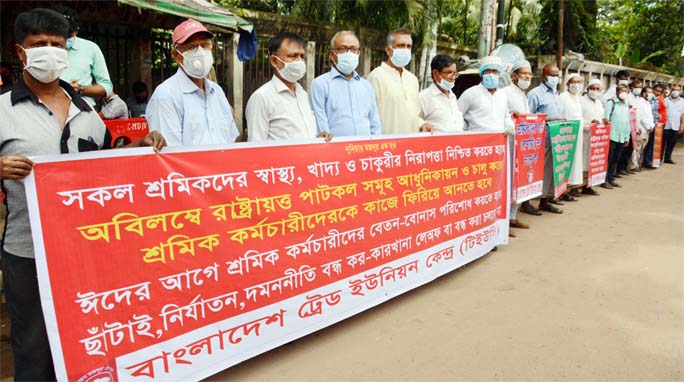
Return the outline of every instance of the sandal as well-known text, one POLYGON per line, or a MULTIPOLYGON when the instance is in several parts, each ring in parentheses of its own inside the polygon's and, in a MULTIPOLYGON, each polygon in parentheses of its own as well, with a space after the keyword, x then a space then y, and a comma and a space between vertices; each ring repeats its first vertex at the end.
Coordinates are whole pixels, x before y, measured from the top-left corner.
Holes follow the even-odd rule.
POLYGON ((540 207, 540 210, 549 212, 557 214, 562 214, 563 212, 563 211, 556 207, 550 204, 546 204, 545 206, 540 207))
POLYGON ((575 202, 578 200, 572 196, 568 193, 566 193, 560 197, 560 200, 571 202, 575 202))
MULTIPOLYGON (((549 200, 549 203, 559 205, 563 205, 565 204, 558 199, 554 198, 554 199, 549 200)), ((540 208, 541 210, 541 207, 540 208)))
MULTIPOLYGON (((510 227, 524 229, 529 229, 529 225, 526 224, 521 222, 516 219, 512 220, 510 220, 509 223, 510 227)), ((540 213, 541 215, 541 212, 540 213)))
POLYGON ((525 204, 523 204, 520 209, 520 211, 525 213, 537 216, 539 216, 543 214, 536 208, 529 203, 525 204))

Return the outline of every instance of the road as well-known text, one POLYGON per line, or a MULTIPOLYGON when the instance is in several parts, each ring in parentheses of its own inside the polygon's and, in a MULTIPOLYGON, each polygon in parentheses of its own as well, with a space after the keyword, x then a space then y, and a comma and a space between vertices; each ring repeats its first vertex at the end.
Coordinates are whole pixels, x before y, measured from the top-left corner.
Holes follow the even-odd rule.
POLYGON ((599 197, 584 196, 577 203, 566 203, 564 215, 520 216, 533 227, 529 231, 519 230, 510 244, 429 284, 338 324, 247 361, 212 377, 210 381, 523 381, 684 381, 684 156, 679 149, 673 158, 678 164, 620 179, 623 189, 602 190, 599 197))

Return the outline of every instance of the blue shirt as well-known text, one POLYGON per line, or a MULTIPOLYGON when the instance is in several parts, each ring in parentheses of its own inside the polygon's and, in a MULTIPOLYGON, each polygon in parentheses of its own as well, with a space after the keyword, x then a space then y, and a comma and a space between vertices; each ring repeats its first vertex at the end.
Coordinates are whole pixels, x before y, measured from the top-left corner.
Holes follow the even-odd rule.
POLYGON ((657 97, 654 97, 648 101, 650 104, 652 111, 653 116, 653 120, 656 124, 659 120, 660 116, 658 112, 658 101, 657 97))
POLYGON ((527 94, 530 109, 530 113, 534 114, 539 113, 547 114, 547 120, 558 119, 563 119, 564 111, 557 92, 556 89, 552 89, 542 83, 527 94))
POLYGON ((378 112, 374 90, 370 82, 360 77, 355 71, 352 78, 348 79, 333 67, 329 72, 321 75, 313 80, 310 91, 310 103, 314 111, 319 132, 329 132, 336 136, 353 136, 377 134, 381 134, 381 124, 378 112))
POLYGON ((610 140, 615 142, 622 143, 629 141, 630 137, 629 114, 629 107, 626 102, 622 104, 618 98, 614 98, 607 101, 605 107, 605 118, 609 119, 611 125, 610 136, 610 140))
POLYGON ((179 68, 176 73, 157 87, 148 102, 145 115, 149 125, 150 131, 159 131, 165 138, 169 146, 178 145, 197 145, 233 143, 239 134, 227 99, 221 88, 214 82, 204 78, 205 93, 179 68))

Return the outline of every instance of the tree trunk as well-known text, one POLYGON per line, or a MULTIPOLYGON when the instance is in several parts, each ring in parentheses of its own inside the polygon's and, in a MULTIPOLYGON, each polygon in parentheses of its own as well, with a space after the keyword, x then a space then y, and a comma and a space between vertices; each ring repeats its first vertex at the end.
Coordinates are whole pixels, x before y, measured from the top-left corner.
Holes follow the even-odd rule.
POLYGON ((488 55, 491 42, 491 25, 493 21, 492 9, 492 5, 494 0, 482 0, 481 5, 480 26, 478 44, 478 59, 488 55))

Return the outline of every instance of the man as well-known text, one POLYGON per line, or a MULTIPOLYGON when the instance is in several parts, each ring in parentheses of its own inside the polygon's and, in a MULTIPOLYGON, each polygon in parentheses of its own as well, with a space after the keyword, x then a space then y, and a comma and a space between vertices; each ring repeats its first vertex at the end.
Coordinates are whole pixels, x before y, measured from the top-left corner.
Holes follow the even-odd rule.
POLYGON ((581 127, 581 122, 583 118, 581 99, 582 92, 584 88, 584 79, 579 73, 570 73, 566 78, 566 91, 560 94, 559 99, 563 107, 563 119, 570 121, 580 121, 580 128, 577 134, 574 158, 571 159, 572 163, 571 170, 568 179, 568 191, 560 197, 560 200, 572 202, 578 200, 575 198, 581 196, 580 190, 583 183, 583 161, 582 150, 584 138, 584 131, 581 127))
MULTIPOLYGON (((14 378, 18 381, 39 381, 56 380, 40 301, 29 216, 23 179, 31 172, 33 163, 28 156, 54 155, 109 148, 111 137, 103 123, 88 103, 82 99, 69 83, 58 80, 67 63, 66 43, 69 26, 63 16, 51 10, 37 8, 18 15, 15 24, 15 51, 24 68, 23 75, 10 92, 0 96, 0 148, 3 182, 9 214, 5 223, 5 233, 2 251, 2 267, 5 297, 11 324, 11 332, 14 361, 14 378)), ((153 146, 156 152, 164 145, 164 139, 157 133, 153 133, 129 146, 153 146)), ((85 171, 83 176, 93 176, 85 171)))
POLYGON ((12 67, 9 63, 5 62, 0 62, 0 94, 3 94, 11 90, 13 83, 13 72, 12 67))
POLYGON ((669 97, 665 100, 667 108, 667 121, 663 133, 664 159, 664 163, 675 164, 675 163, 672 159, 672 153, 677 141, 678 135, 684 133, 684 101, 681 96, 681 85, 675 84, 672 87, 669 97))
POLYGON ((469 131, 504 131, 508 116, 508 108, 506 94, 498 88, 500 75, 503 71, 503 62, 499 57, 493 56, 482 57, 480 61, 479 73, 481 80, 480 84, 471 87, 462 94, 458 101, 459 108, 463 114, 466 128, 469 131))
POLYGON ((433 127, 433 131, 443 131, 448 132, 463 131, 463 115, 459 109, 456 96, 452 91, 457 75, 456 63, 453 58, 447 55, 436 55, 431 62, 431 74, 433 83, 419 94, 421 108, 420 117, 433 127))
POLYGON ((128 98, 126 102, 128 108, 130 112, 131 117, 136 118, 141 117, 145 115, 146 109, 148 102, 148 89, 147 84, 141 81, 137 81, 132 85, 133 96, 128 98))
MULTIPOLYGON (((662 98, 664 87, 662 84, 657 84, 653 86, 652 92, 649 96, 649 105, 650 103, 654 124, 654 128, 650 130, 648 141, 644 149, 643 160, 643 167, 650 169, 656 169, 652 166, 653 158, 653 154, 656 126, 664 122, 661 119, 661 115, 659 112, 660 103, 662 100, 662 108, 665 112, 666 107, 662 98)), ((665 121, 667 120, 666 115, 663 115, 665 121)))
MULTIPOLYGON (((304 40, 296 34, 288 32, 281 32, 269 41, 269 61, 274 70, 274 75, 271 80, 255 91, 249 99, 246 109, 246 117, 248 128, 248 140, 253 141, 305 139, 311 139, 317 136, 316 118, 309 104, 307 93, 298 82, 306 73, 304 40)), ((324 131, 317 135, 329 141, 332 137, 331 133, 324 131)))
POLYGON ((644 86, 641 91, 640 97, 637 98, 635 107, 637 108, 639 117, 638 126, 638 137, 635 150, 631 160, 631 168, 637 171, 641 171, 642 163, 643 163, 644 151, 649 139, 649 135, 654 129, 655 123, 653 118, 652 107, 648 97, 653 98, 652 87, 644 86))
MULTIPOLYGON (((630 111, 635 113, 636 117, 636 121, 637 135, 640 134, 639 126, 639 122, 641 118, 640 111, 638 106, 641 95, 641 91, 644 87, 640 79, 634 79, 629 84, 629 92, 627 96, 626 102, 629 107, 630 111)), ((636 173, 632 168, 631 162, 633 157, 636 153, 636 147, 639 143, 633 141, 630 133, 629 143, 623 150, 618 165, 618 174, 626 176, 636 173)), ((630 125, 630 132, 631 130, 631 123, 630 125)))
POLYGON ((126 104, 116 93, 112 92, 110 95, 105 98, 104 104, 101 110, 98 114, 102 119, 121 119, 128 118, 129 116, 128 108, 126 104))
MULTIPOLYGON (((616 97, 606 102, 604 115, 609 121, 611 125, 610 136, 610 142, 607 177, 606 175, 606 182, 614 187, 622 187, 614 179, 620 176, 617 172, 618 163, 623 150, 629 143, 630 132, 629 123, 629 106, 627 102, 628 86, 619 83, 616 88, 616 97)), ((603 185, 601 186, 604 188, 610 188, 603 185)))
POLYGON ((206 77, 213 64, 212 50, 213 46, 213 34, 197 21, 189 19, 176 26, 172 35, 172 56, 179 66, 176 73, 156 88, 148 103, 145 114, 150 130, 162 132, 170 146, 183 145, 232 144, 239 135, 228 100, 219 85, 206 77))
POLYGON ((410 31, 405 29, 396 29, 387 35, 385 51, 387 60, 369 74, 368 79, 371 83, 375 91, 379 114, 384 134, 412 133, 422 131, 432 131, 431 126, 420 117, 419 85, 417 77, 404 68, 409 64, 411 57, 412 40, 410 31))
MULTIPOLYGON (((517 117, 521 115, 530 113, 529 104, 525 92, 529 87, 531 83, 532 73, 531 64, 526 60, 522 60, 515 63, 512 68, 511 77, 512 83, 501 90, 506 94, 508 108, 512 116, 517 117)), ((530 214, 541 215, 541 213, 528 202, 530 201, 526 201, 521 204, 511 204, 510 215, 510 227, 524 229, 528 229, 530 225, 520 222, 517 218, 517 213, 520 208, 526 209, 530 214)), ((509 136, 510 158, 511 174, 513 174, 515 166, 514 161, 515 127, 513 123, 507 130, 509 136)))
MULTIPOLYGON (((553 64, 547 64, 542 71, 541 84, 528 93, 528 100, 530 107, 530 112, 536 114, 542 113, 547 115, 547 121, 561 120, 563 116, 564 112, 562 105, 560 101, 557 89, 559 81, 559 68, 553 64)), ((554 169, 552 156, 550 132, 547 127, 545 145, 544 170, 544 176, 542 194, 539 204, 539 209, 545 211, 558 214, 563 214, 562 210, 550 204, 553 199, 555 186, 553 174, 554 169)))
POLYGON ((616 85, 621 84, 627 86, 630 84, 630 75, 629 71, 625 70, 620 70, 616 73, 615 84, 608 88, 602 97, 602 102, 603 100, 604 106, 607 101, 616 97, 616 85))
MULTIPOLYGON (((588 186, 588 171, 591 160, 590 156, 591 138, 591 128, 593 124, 604 123, 608 122, 604 115, 604 107, 601 98, 602 81, 599 79, 591 79, 588 84, 586 94, 580 98, 582 113, 582 127, 585 135, 582 147, 584 187, 581 194, 598 196, 600 194, 592 188, 588 186)), ((607 185, 608 190, 613 186, 607 185)), ((577 150, 581 150, 578 146, 577 150)))
POLYGON ((358 39, 352 31, 339 31, 332 37, 330 56, 332 67, 329 72, 321 75, 313 80, 310 91, 310 102, 315 114, 319 132, 328 132, 335 136, 364 136, 381 134, 381 125, 376 103, 374 90, 370 82, 360 77, 355 70, 359 63, 360 45, 358 39))
POLYGON ((56 5, 51 8, 61 14, 66 18, 69 23, 69 38, 67 39, 68 59, 69 64, 62 74, 61 79, 69 82, 76 92, 84 98, 91 106, 95 106, 97 99, 107 96, 113 91, 113 87, 103 54, 98 46, 94 43, 88 40, 77 37, 80 29, 78 16, 74 10, 64 5, 56 5))

